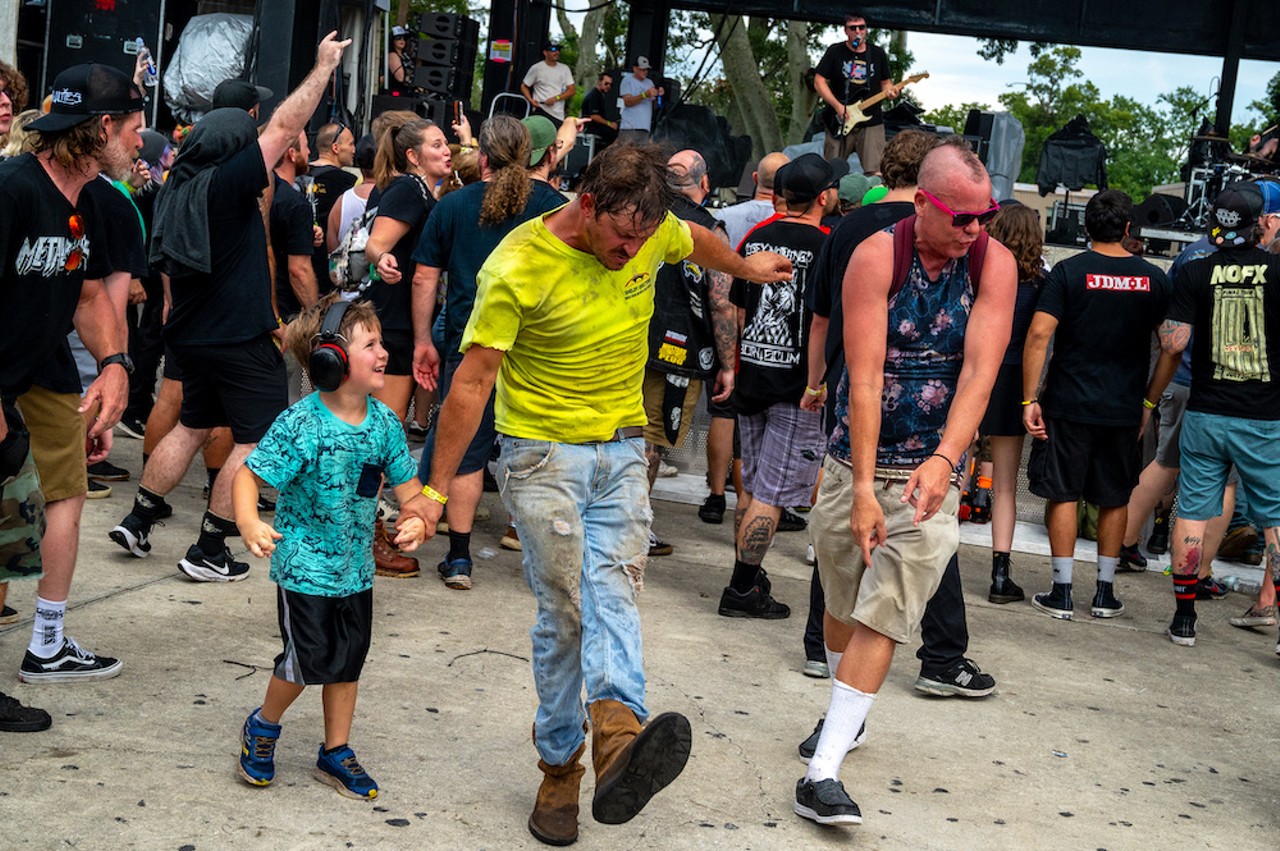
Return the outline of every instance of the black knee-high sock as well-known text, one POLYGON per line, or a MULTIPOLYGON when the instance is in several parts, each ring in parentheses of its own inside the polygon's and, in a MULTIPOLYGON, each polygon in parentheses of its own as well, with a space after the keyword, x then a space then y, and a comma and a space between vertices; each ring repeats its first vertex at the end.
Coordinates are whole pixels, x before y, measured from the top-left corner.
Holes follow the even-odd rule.
POLYGON ((1176 606, 1175 615, 1195 617, 1195 609, 1196 589, 1198 582, 1197 576, 1173 574, 1172 579, 1174 587, 1176 606))
POLYGON ((235 527, 234 520, 220 517, 207 510, 203 515, 200 533, 197 544, 201 551, 209 556, 220 556, 225 548, 225 538, 235 527))
POLYGON ((450 545, 447 557, 448 562, 460 559, 471 560, 469 545, 471 536, 471 532, 456 532, 451 527, 448 534, 450 545))
POLYGON ((761 566, 748 564, 736 558, 730 582, 730 587, 737 592, 744 594, 749 593, 756 584, 761 566))

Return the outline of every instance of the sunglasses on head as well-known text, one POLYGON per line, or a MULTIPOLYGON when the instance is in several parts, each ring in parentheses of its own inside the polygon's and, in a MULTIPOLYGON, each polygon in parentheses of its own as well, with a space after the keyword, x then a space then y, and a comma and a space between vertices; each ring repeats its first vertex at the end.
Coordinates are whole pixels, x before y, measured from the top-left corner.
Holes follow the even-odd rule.
POLYGON ((991 206, 986 210, 978 212, 954 211, 945 205, 940 199, 923 189, 918 189, 938 210, 952 217, 952 227, 963 228, 976 220, 981 227, 987 225, 995 216, 999 212, 999 208, 994 199, 990 199, 991 206))

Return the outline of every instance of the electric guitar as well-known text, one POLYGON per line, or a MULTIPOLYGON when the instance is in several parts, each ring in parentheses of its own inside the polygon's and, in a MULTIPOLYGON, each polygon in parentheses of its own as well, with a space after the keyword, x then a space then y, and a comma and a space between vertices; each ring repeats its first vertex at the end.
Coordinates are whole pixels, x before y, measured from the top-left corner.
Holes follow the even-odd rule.
MULTIPOLYGON (((859 102, 846 105, 846 113, 844 121, 840 122, 835 110, 828 105, 824 114, 826 124, 828 131, 838 138, 846 136, 858 126, 870 120, 866 111, 887 97, 887 92, 882 91, 859 102)), ((905 78, 897 84, 899 89, 910 84, 916 83, 931 76, 928 72, 922 72, 905 78)))

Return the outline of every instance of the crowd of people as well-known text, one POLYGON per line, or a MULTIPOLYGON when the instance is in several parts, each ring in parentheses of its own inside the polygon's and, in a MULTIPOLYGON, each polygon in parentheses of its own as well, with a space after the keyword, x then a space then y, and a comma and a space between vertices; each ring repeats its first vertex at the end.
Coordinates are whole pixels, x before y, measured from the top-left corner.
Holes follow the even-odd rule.
MULTIPOLYGON (((405 581, 421 574, 411 552, 439 532, 449 541, 436 573, 450 590, 472 589, 471 537, 488 479, 499 489, 538 615, 531 634, 537 703, 533 737, 543 775, 527 828, 548 845, 575 842, 587 731, 596 780, 591 815, 603 824, 629 821, 682 772, 693 742, 689 723, 679 712, 651 713, 646 696, 638 600, 648 559, 674 551, 654 534, 649 496, 666 450, 683 445, 705 395, 709 494, 697 515, 719 525, 734 487, 734 550, 716 612, 728 618, 787 619, 792 609, 774 596, 765 562, 779 530, 808 527, 814 568, 804 640, 807 675, 832 678, 829 708, 797 750, 807 767, 795 790, 795 813, 823 825, 860 824, 862 813, 838 777, 843 758, 867 738, 867 717, 898 647, 921 633, 919 691, 937 696, 987 697, 996 681, 970 659, 958 554, 962 490, 990 490, 992 604, 1024 602, 1010 563, 1024 436, 1033 438, 1026 480, 1046 504, 1053 584, 1029 604, 1054 618, 1074 618, 1074 553, 1081 511, 1096 511, 1097 579, 1088 610, 1094 618, 1122 617, 1115 573, 1147 568, 1137 543, 1147 519, 1176 487, 1176 512, 1161 514, 1173 560, 1174 612, 1166 635, 1177 646, 1196 642, 1196 600, 1224 594, 1208 569, 1235 513, 1261 532, 1269 583, 1235 626, 1275 626, 1280 498, 1270 447, 1277 434, 1280 257, 1267 251, 1280 227, 1280 182, 1233 183, 1215 200, 1208 235, 1180 255, 1170 275, 1133 252, 1131 199, 1116 190, 1096 193, 1084 213, 1091 248, 1046 269, 1038 215, 1012 199, 994 200, 987 170, 964 141, 906 129, 886 141, 878 119, 829 140, 827 155, 769 153, 758 161, 752 198, 716 209, 704 153, 647 145, 656 87, 641 56, 621 85, 621 121, 603 107, 614 79, 600 74, 581 123, 562 110, 574 87, 551 41, 521 88, 537 114, 453 125, 461 144, 415 113, 384 112, 365 137, 339 121, 306 129, 349 41, 323 38, 313 70, 267 117, 257 114, 268 92, 238 79, 217 86, 210 111, 187 132, 169 138, 143 128, 144 85, 113 67, 82 64, 58 74, 47 110, 26 116, 22 76, 0 63, 0 130, 11 144, 0 168, 0 296, 17 321, 2 339, 0 473, 6 510, 0 528, 0 580, 37 577, 31 639, 18 670, 24 683, 117 677, 124 663, 78 644, 63 628, 90 479, 122 481, 108 459, 115 429, 145 441, 138 491, 109 538, 134 558, 148 558, 157 524, 174 513, 166 498, 201 452, 207 469, 207 505, 178 569, 193 582, 235 582, 251 573, 227 539, 270 561, 283 645, 261 704, 243 722, 238 774, 254 787, 272 784, 283 715, 309 684, 323 690, 324 730, 315 776, 349 798, 373 800, 379 789, 349 744, 358 683, 370 645, 374 575, 405 581), (582 126, 617 139, 591 161, 570 198, 553 178, 582 126), (1156 412, 1160 445, 1144 471, 1140 440, 1156 412), (419 463, 406 439, 438 403, 419 463)), ((857 13, 819 67, 818 90, 843 128, 846 108, 870 92, 896 93, 857 13)), ((0 693, 0 731, 48 729, 49 714, 0 693)))

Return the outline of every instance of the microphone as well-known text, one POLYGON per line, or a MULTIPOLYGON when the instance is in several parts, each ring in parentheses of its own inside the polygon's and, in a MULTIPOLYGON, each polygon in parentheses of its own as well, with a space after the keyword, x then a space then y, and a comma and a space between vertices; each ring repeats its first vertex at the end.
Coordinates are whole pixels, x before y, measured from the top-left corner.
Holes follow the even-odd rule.
POLYGON ((861 44, 862 38, 861 36, 855 36, 851 43, 853 48, 857 48, 861 44))

